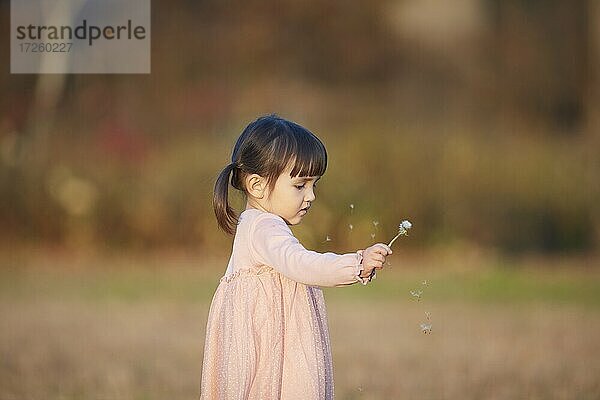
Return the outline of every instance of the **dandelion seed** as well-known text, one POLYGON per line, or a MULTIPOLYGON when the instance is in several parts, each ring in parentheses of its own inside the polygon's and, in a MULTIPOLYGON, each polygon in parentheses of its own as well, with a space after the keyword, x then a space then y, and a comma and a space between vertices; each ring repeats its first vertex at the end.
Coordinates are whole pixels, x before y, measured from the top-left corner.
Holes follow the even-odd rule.
POLYGON ((413 297, 417 298, 417 300, 420 300, 421 296, 423 292, 422 290, 415 291, 411 290, 410 293, 413 297))
POLYGON ((431 318, 430 319, 431 315, 430 312, 425 312, 426 317, 429 321, 431 318))
POLYGON ((351 224, 349 224, 349 228, 351 232, 353 229, 353 225, 351 224))
POLYGON ((378 224, 379 226, 379 221, 375 220, 374 219, 373 224, 377 229, 378 224))
POLYGON ((351 214, 352 216, 354 208, 354 204, 350 204, 351 214))
POLYGON ((375 233, 371 233, 371 238, 373 241, 375 237, 375 233))
POLYGON ((412 225, 408 220, 403 220, 399 226, 398 234, 392 239, 388 245, 390 247, 391 247, 395 240, 399 237, 403 235, 406 236, 408 235, 408 229, 411 229, 412 225))
POLYGON ((360 386, 356 389, 360 392, 364 391, 363 390, 362 386, 360 386))
POLYGON ((422 285, 426 286, 428 284, 427 280, 423 280, 422 283, 422 285))
POLYGON ((325 239, 324 243, 327 242, 328 242, 332 241, 331 237, 328 235, 326 235, 326 239, 325 239))
POLYGON ((423 323, 421 324, 420 325, 421 329, 423 333, 427 334, 431 334, 432 326, 431 324, 427 324, 423 323))

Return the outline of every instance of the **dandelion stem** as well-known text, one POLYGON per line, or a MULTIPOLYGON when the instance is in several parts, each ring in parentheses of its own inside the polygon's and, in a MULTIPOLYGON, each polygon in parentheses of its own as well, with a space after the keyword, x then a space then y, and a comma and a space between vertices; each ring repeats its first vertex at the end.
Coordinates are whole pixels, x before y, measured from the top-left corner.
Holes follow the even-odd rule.
POLYGON ((398 233, 390 242, 388 245, 388 247, 392 248, 391 247, 392 245, 396 239, 400 237, 402 233, 398 233))

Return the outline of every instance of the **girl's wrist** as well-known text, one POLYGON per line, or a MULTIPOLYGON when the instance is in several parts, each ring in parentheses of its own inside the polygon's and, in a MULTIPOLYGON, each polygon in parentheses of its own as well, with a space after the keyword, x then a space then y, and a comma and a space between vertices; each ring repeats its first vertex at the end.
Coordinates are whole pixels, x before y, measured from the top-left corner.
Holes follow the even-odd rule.
POLYGON ((362 263, 363 259, 363 251, 365 250, 358 250, 356 253, 358 258, 357 263, 357 270, 355 276, 356 280, 364 285, 365 285, 371 280, 369 276, 365 277, 361 276, 362 272, 364 271, 364 267, 362 263))

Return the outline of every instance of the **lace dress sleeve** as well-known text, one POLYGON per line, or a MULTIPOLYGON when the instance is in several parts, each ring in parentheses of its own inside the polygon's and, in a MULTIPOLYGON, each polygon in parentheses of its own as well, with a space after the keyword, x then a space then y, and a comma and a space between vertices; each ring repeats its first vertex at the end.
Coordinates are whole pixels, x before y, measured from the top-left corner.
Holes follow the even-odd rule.
POLYGON ((288 278, 307 285, 315 286, 330 287, 350 285, 360 281, 365 286, 371 278, 361 278, 359 274, 363 271, 362 260, 362 250, 355 252, 340 255, 332 252, 320 253, 305 249, 293 235, 290 229, 282 218, 274 214, 265 213, 258 216, 251 226, 249 232, 250 236, 249 240, 250 254, 257 263, 270 266, 288 278))

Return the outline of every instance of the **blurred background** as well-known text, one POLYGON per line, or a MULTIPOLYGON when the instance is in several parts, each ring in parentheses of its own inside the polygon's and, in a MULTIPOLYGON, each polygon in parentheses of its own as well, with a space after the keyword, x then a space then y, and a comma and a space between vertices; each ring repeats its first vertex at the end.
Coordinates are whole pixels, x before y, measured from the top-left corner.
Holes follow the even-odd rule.
MULTIPOLYGON (((330 164, 317 190, 317 200, 302 225, 292 228, 307 249, 344 253, 392 239, 402 218, 414 223, 409 236, 396 242, 387 267, 370 286, 326 290, 335 367, 336 399, 415 399, 600 399, 600 314, 600 80, 600 3, 590 0, 501 0, 245 1, 152 1, 152 73, 148 75, 10 75, 9 40, 0 41, 0 232, 0 399, 181 399, 198 397, 206 320, 212 295, 227 264, 233 239, 218 230, 211 203, 214 179, 229 161, 234 142, 248 122, 273 111, 312 130, 326 144, 330 164), (357 350, 354 343, 370 338, 357 350)), ((9 38, 10 1, 0 1, 1 36, 9 38)), ((232 188, 231 201, 240 212, 246 203, 232 188)))

